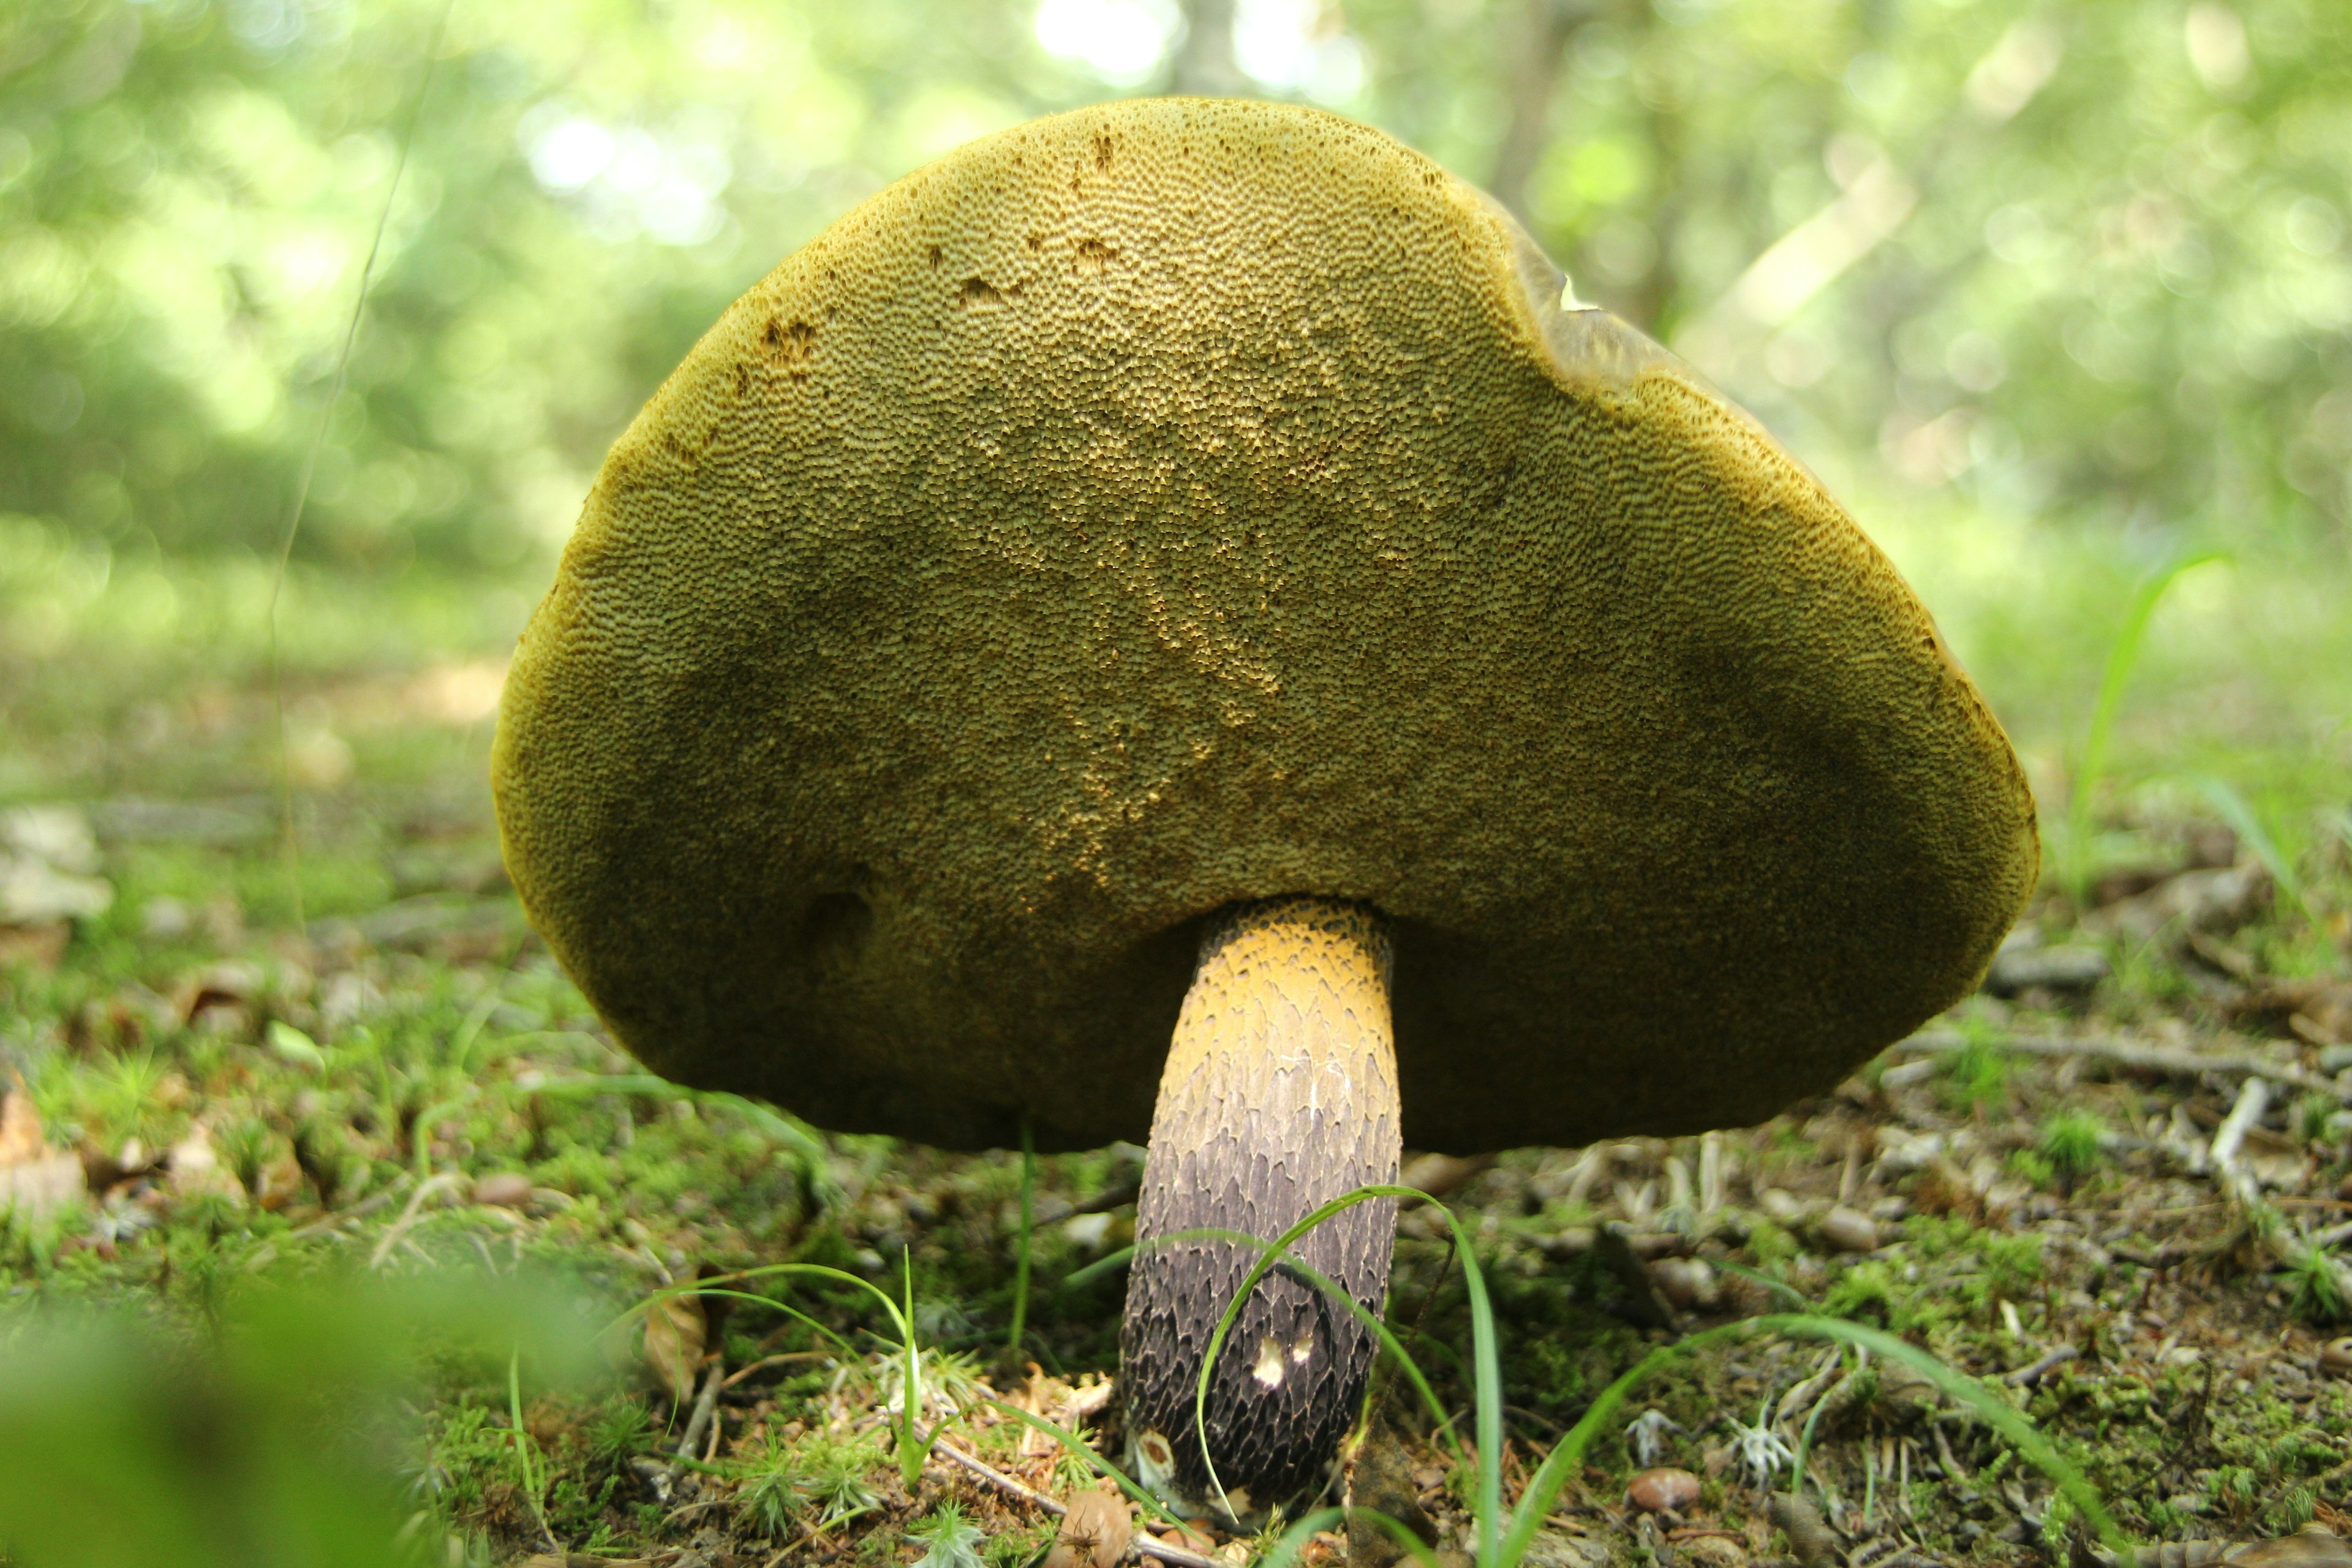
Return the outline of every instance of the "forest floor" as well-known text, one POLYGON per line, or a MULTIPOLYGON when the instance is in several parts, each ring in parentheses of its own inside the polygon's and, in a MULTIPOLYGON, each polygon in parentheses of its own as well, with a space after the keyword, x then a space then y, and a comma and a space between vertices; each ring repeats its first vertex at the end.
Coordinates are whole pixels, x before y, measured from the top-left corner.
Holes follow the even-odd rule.
MULTIPOLYGON (((759 1105, 668 1087, 621 1054, 522 921, 476 784, 364 792, 343 754, 297 730, 299 863, 268 795, 110 790, 67 807, 5 815, 10 874, 51 902, 0 933, 0 1086, 14 1092, 0 1139, 0 1340, 23 1350, 53 1308, 100 1308, 144 1324, 154 1363, 196 1369, 155 1399, 234 1405, 243 1444, 324 1385, 272 1393, 268 1366, 230 1342, 266 1321, 288 1364, 389 1391, 365 1458, 409 1544, 435 1562, 1026 1563, 1051 1542, 1056 1520, 1018 1489, 1066 1501, 1089 1488, 1086 1465, 1013 1411, 1083 1430, 1105 1415, 1124 1277, 1108 1259, 1129 1240, 1141 1151, 1126 1146, 1037 1161, 1024 1337, 1012 1349, 1023 1162, 819 1133, 759 1105), (382 1328, 368 1291, 554 1280, 543 1331, 509 1360, 458 1352, 452 1330, 394 1375, 331 1343, 382 1328), (911 1303, 925 1426, 944 1435, 908 1483, 892 1442, 905 1341, 884 1300, 911 1303), (327 1326, 293 1331, 258 1305, 282 1287, 327 1326), (840 1273, 742 1273, 792 1261, 840 1273)), ((2037 1425, 2139 1542, 2277 1538, 2315 1521, 2352 1535, 2352 873, 2342 845, 2281 867, 2212 822, 2126 822, 2137 849, 2074 903, 2045 895, 1979 994, 1824 1095, 1746 1131, 1408 1164, 1464 1223, 1493 1296, 1504 1400, 1506 1500, 1608 1383, 1660 1343, 1759 1312, 1805 1310, 1884 1328, 1978 1379, 2037 1425)), ((1784 1557, 1811 1568, 2063 1559, 2077 1513, 2012 1441, 1909 1372, 1822 1342, 1762 1334, 1712 1343, 1642 1384, 1550 1508, 1530 1563, 1729 1568, 1784 1557), (1831 1531, 1790 1539, 1767 1509, 1791 1472, 1758 1428, 1806 1453, 1805 1491, 1831 1531), (1686 1471, 1696 1496, 1646 1513, 1628 1486, 1652 1466, 1686 1471)), ((1447 1228, 1431 1206, 1402 1218, 1389 1315, 1451 1413, 1470 1405, 1471 1310, 1447 1228)), ((1474 1476, 1399 1380, 1382 1373, 1384 1498, 1426 1514, 1448 1551, 1474 1545, 1474 1476)), ((154 1495, 243 1484, 134 1435, 102 1463, 154 1495)), ((0 1413, 86 1405, 124 1395, 102 1371, 43 1395, 0 1353, 0 1413)), ((1237 1563, 1265 1543, 1209 1529, 1174 1551, 1237 1563)), ((466 706, 459 689, 385 688, 383 701, 466 706)), ((1338 1526, 1308 1541, 1303 1561, 1347 1559, 1338 1526)))

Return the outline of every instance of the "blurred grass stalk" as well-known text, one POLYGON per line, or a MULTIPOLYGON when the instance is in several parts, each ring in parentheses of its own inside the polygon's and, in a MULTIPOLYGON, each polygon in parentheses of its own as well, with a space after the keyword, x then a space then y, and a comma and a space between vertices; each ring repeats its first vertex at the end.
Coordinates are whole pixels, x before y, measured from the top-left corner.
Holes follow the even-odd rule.
POLYGON ((2208 551, 2179 555, 2147 574, 2137 587, 2109 647, 2104 666, 2090 727, 2074 772, 2061 857, 2061 883, 2077 910, 2086 906, 2095 868, 2093 814, 2095 794, 2105 773, 2110 740, 2125 689, 2138 660, 2154 614, 2168 590, 2190 569, 2228 559, 2222 552, 2208 551))
POLYGON ((2231 784, 2216 776, 2201 780, 2201 794, 2264 868, 2280 891, 2286 895, 2307 918, 2313 912, 2294 862, 2252 805, 2231 784))

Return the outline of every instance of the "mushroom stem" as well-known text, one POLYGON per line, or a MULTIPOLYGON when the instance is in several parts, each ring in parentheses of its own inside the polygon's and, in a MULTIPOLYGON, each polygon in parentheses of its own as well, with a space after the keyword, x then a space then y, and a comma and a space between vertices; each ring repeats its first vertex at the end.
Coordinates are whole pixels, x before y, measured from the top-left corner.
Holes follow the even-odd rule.
MULTIPOLYGON (((1356 1413, 1376 1347, 1372 1334, 1338 1300, 1279 1268, 1261 1279, 1225 1338, 1205 1406, 1212 1481, 1193 1417, 1200 1369, 1217 1323, 1261 1251, 1234 1242, 1170 1238, 1202 1227, 1238 1231, 1270 1240, 1320 1205, 1365 1184, 1396 1182, 1402 1129, 1388 990, 1391 943, 1370 910, 1329 900, 1296 896, 1234 910, 1209 930, 1176 1026, 1155 1107, 1121 1341, 1131 1460, 1144 1479, 1171 1499, 1218 1506, 1238 1518, 1322 1483, 1356 1413)), ((1381 1197, 1342 1211, 1295 1244, 1302 1260, 1375 1311, 1382 1304, 1394 1242, 1395 1202, 1381 1197)))

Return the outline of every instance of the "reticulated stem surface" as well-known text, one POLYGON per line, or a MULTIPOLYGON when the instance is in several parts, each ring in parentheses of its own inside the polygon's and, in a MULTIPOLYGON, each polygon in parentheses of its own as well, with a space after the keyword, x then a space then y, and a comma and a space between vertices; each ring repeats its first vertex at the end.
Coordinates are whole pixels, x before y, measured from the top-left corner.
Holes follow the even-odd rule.
MULTIPOLYGON (((1377 917, 1359 906, 1299 896, 1244 907, 1209 931, 1174 1033, 1154 1112, 1122 1338, 1129 1430, 1139 1467, 1163 1490, 1190 1500, 1216 1503, 1192 1418, 1199 1371, 1220 1317, 1260 1253, 1234 1242, 1165 1239, 1199 1227, 1239 1231, 1271 1240, 1321 1204, 1363 1185, 1397 1180, 1402 1128, 1388 994, 1391 944, 1377 917)), ((1258 1284, 1222 1348, 1207 1403, 1208 1447, 1231 1510, 1243 1515, 1320 1483, 1356 1412, 1376 1346, 1371 1333, 1328 1294, 1277 1270, 1258 1284)), ((1387 1285, 1394 1237, 1394 1201, 1383 1197, 1350 1208, 1302 1238, 1296 1254, 1377 1312, 1387 1285)))

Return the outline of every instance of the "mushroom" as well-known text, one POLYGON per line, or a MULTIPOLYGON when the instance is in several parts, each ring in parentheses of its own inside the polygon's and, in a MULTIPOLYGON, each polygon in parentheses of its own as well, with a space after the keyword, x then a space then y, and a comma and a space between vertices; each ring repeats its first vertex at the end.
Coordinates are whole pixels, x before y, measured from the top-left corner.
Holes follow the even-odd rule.
MULTIPOLYGON (((1163 1491, 1244 1513, 1318 1483, 1363 1392, 1370 1336, 1295 1270, 1260 1282, 1213 1371, 1204 1442, 1192 1413, 1207 1341, 1255 1250, 1181 1233, 1214 1226, 1269 1238, 1328 1198, 1395 1176, 1401 1144, 1460 1153, 1749 1124, 1839 1077, 1971 989, 2036 879, 2033 804, 2003 732, 1895 569, 1809 472, 1664 350, 1573 295, 1532 242, 1493 203, 1377 131, 1291 105, 1160 99, 1083 109, 984 138, 874 195, 778 266, 709 330, 613 447, 508 677, 493 768, 507 860, 534 923, 625 1045, 674 1079, 765 1096, 824 1126, 966 1147, 1071 1149, 1150 1135, 1121 1355, 1132 1457, 1163 1491)), ((1394 1229, 1382 1200, 1310 1235, 1302 1260, 1377 1310, 1394 1229)))

